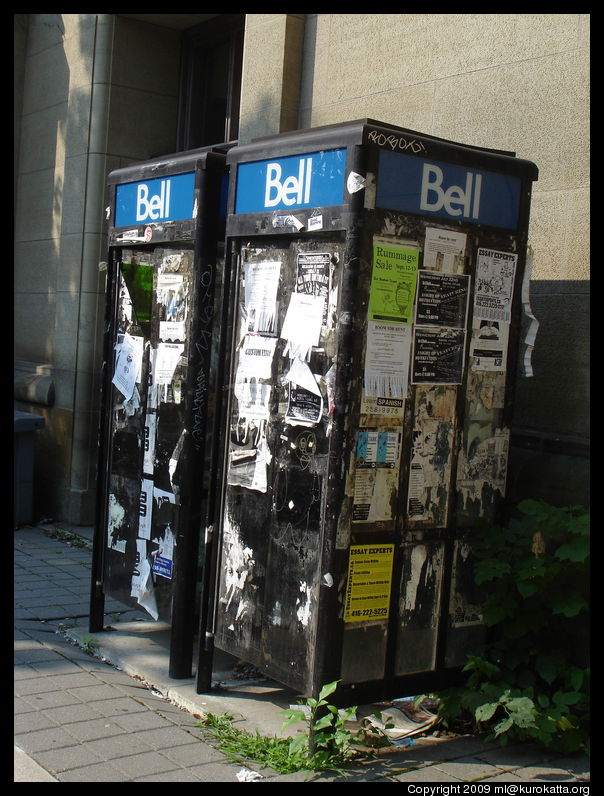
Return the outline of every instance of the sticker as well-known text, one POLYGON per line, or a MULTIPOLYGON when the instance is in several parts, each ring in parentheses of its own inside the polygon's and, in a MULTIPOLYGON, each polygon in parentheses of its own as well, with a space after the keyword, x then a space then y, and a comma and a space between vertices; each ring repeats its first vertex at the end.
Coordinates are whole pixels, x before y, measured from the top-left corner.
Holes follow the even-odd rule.
POLYGON ((370 523, 391 521, 394 517, 393 508, 398 488, 399 476, 399 465, 402 435, 401 430, 369 428, 358 430, 354 478, 352 521, 356 523, 370 523))
POLYGON ((446 527, 449 503, 451 474, 457 392, 456 387, 446 386, 418 387, 416 391, 407 505, 409 521, 431 522, 436 527, 446 527))
POLYGON ((172 342, 170 343, 184 342, 185 338, 185 325, 184 321, 160 321, 159 338, 161 342, 172 342))
POLYGON ((404 411, 405 399, 399 398, 371 397, 367 396, 363 390, 361 401, 361 414, 372 415, 378 415, 383 417, 392 418, 403 419, 404 415, 404 411))
POLYGON ((365 187, 365 178, 361 175, 357 173, 351 171, 347 178, 347 189, 350 194, 356 193, 361 190, 365 187))
POLYGON ((419 259, 419 250, 414 244, 398 245, 378 239, 373 242, 373 260, 372 275, 369 299, 369 320, 406 324, 412 323, 419 259))
POLYGON ((389 610, 394 550, 394 544, 385 545, 351 545, 345 603, 344 622, 354 622, 388 618, 389 610))
POLYGON ((316 215, 318 216, 313 216, 308 219, 307 224, 308 231, 315 231, 323 229, 323 215, 316 215))
POLYGON ((159 343, 155 356, 154 367, 154 385, 167 385, 171 383, 180 357, 184 350, 184 344, 168 343, 159 343))
POLYGON ((153 474, 154 470, 155 458, 157 416, 153 411, 146 414, 144 430, 144 436, 143 473, 153 474))
POLYGON ((246 335, 239 353, 239 357, 237 367, 237 379, 270 379, 272 374, 272 363, 278 338, 255 335, 246 335))

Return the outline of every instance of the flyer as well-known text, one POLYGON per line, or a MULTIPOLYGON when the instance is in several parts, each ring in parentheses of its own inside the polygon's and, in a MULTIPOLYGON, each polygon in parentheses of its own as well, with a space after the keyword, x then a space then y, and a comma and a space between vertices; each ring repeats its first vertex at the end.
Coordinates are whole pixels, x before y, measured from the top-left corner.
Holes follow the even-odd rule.
POLYGON ((415 327, 411 383, 416 384, 428 383, 443 384, 461 384, 463 373, 465 338, 465 330, 433 327, 415 327))
POLYGON ((423 264, 425 268, 441 272, 456 273, 463 273, 467 234, 446 229, 427 227, 425 233, 424 256, 423 264))
POLYGON ((269 337, 257 335, 246 335, 239 353, 239 357, 237 367, 237 379, 270 379, 272 372, 272 363, 275 351, 277 341, 277 337, 269 337))
POLYGON ((415 322, 419 325, 444 326, 455 328, 465 328, 469 297, 469 276, 461 274, 434 273, 426 270, 419 270, 418 275, 416 310, 415 322))
POLYGON ((116 346, 117 354, 117 359, 114 376, 112 382, 124 396, 126 400, 130 400, 132 396, 136 382, 140 381, 144 348, 144 338, 130 335, 126 332, 123 336, 122 342, 116 346))
POLYGON ((510 323, 514 284, 518 255, 511 253, 483 248, 479 248, 477 253, 476 280, 474 299, 474 318, 493 320, 510 323))
POLYGON ((388 323, 380 323, 369 321, 367 328, 367 339, 365 357, 364 380, 364 387, 365 395, 369 397, 396 398, 405 398, 407 394, 410 357, 412 337, 412 326, 388 323))
POLYGON ((376 619, 388 619, 389 610, 394 550, 394 544, 383 545, 355 545, 350 547, 350 553, 347 586, 346 590, 344 622, 366 621, 376 619))
POLYGON ((277 314, 277 293, 281 269, 281 263, 277 261, 266 261, 254 263, 245 263, 245 287, 246 331, 261 332, 274 334, 277 314))
POLYGON ((323 411, 323 400, 321 395, 290 382, 289 387, 288 404, 284 419, 287 424, 294 425, 303 425, 310 426, 318 424, 321 420, 323 411))
POLYGON ((369 299, 369 321, 384 321, 402 324, 411 324, 413 320, 413 310, 419 261, 419 249, 412 244, 399 245, 376 238, 373 244, 373 255, 372 274, 369 299))
POLYGON ((393 507, 398 486, 402 428, 393 429, 361 428, 357 433, 357 443, 355 467, 352 521, 358 523, 388 522, 393 519, 393 507))
POLYGON ((292 293, 280 336, 287 341, 285 352, 292 360, 297 357, 303 360, 309 360, 312 347, 319 344, 324 305, 324 300, 322 296, 307 295, 300 293, 292 293))
POLYGON ((327 252, 309 252, 297 254, 296 292, 316 296, 320 296, 324 299, 322 319, 322 326, 326 327, 328 323, 328 303, 331 273, 331 255, 327 252))
POLYGON ((472 371, 505 371, 507 364, 507 356, 509 332, 509 324, 497 321, 474 319, 470 347, 470 366, 472 371))

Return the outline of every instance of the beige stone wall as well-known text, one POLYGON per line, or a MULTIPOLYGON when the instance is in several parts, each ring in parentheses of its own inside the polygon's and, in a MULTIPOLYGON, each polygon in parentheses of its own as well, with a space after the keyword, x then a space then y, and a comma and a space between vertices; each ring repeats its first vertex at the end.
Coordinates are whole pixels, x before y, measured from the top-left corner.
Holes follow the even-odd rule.
POLYGON ((308 14, 299 126, 303 128, 367 117, 468 144, 509 150, 537 164, 541 174, 534 190, 530 241, 536 250, 534 279, 589 280, 588 224, 589 147, 589 15, 575 14, 308 14))
MULTIPOLYGON (((15 180, 14 307, 16 378, 31 384, 42 377, 54 385, 53 404, 27 403, 21 390, 19 407, 45 416, 45 429, 38 433, 38 497, 48 513, 75 523, 91 523, 95 495, 101 348, 104 305, 104 275, 98 263, 106 258, 106 177, 111 168, 175 151, 180 61, 180 38, 178 32, 110 15, 82 14, 29 14, 26 37, 19 34, 21 49, 20 135, 15 180)), ((27 393, 38 399, 44 390, 31 388, 27 393)))

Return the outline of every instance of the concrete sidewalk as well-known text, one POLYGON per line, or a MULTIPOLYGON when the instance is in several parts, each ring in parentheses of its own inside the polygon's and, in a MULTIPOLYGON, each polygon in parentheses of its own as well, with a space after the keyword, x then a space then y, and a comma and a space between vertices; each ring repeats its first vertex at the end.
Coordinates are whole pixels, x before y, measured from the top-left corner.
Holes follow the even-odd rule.
POLYGON ((354 765, 344 775, 301 772, 282 776, 249 761, 233 763, 203 738, 197 723, 203 713, 234 714, 240 727, 278 736, 283 719, 281 711, 297 701, 298 695, 269 680, 237 680, 233 659, 217 651, 213 676, 215 686, 210 694, 195 694, 195 679, 175 680, 168 677, 169 628, 113 600, 106 599, 106 624, 112 628, 90 637, 88 625, 92 533, 90 528, 65 529, 77 533, 83 547, 48 535, 56 526, 41 526, 15 530, 14 624, 15 628, 15 782, 59 781, 64 782, 239 782, 257 775, 256 782, 320 781, 392 781, 412 784, 479 782, 483 784, 576 783, 575 793, 589 793, 589 762, 585 755, 561 756, 531 744, 502 748, 475 736, 427 736, 354 765))

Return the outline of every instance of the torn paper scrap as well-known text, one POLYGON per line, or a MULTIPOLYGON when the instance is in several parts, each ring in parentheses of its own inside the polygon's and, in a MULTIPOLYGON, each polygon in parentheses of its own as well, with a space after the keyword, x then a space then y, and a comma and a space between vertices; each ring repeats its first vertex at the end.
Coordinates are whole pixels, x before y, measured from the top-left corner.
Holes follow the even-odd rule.
POLYGON ((153 481, 150 479, 143 479, 141 483, 141 489, 139 503, 139 517, 138 536, 143 539, 150 539, 151 535, 152 502, 153 494, 153 481))
POLYGON ((437 715, 426 709, 414 707, 411 700, 406 700, 398 705, 379 711, 378 715, 373 714, 362 719, 361 723, 364 728, 378 731, 391 741, 395 741, 423 733, 435 727, 439 720, 437 715))
POLYGON ((131 596, 135 598, 142 607, 157 621, 159 615, 153 586, 151 566, 147 558, 146 545, 146 541, 142 539, 136 539, 137 551, 137 558, 131 582, 131 596))
POLYGON ((312 373, 307 363, 297 357, 292 360, 290 368, 284 378, 285 381, 293 383, 314 394, 320 397, 321 393, 316 378, 312 373))

